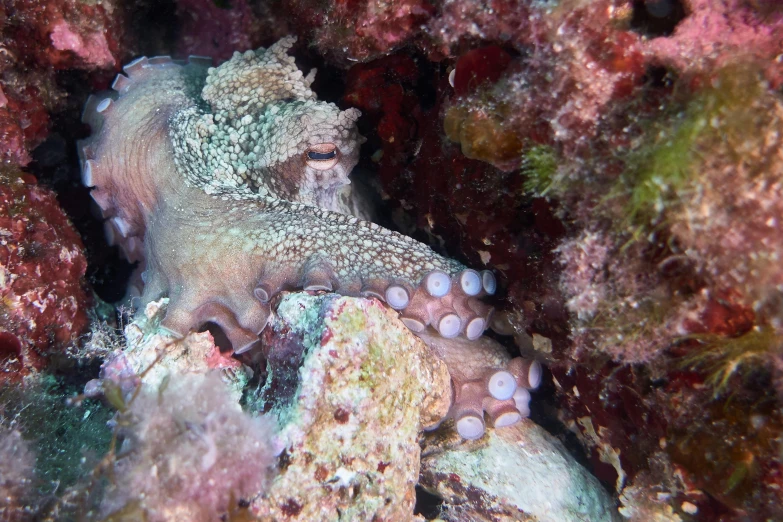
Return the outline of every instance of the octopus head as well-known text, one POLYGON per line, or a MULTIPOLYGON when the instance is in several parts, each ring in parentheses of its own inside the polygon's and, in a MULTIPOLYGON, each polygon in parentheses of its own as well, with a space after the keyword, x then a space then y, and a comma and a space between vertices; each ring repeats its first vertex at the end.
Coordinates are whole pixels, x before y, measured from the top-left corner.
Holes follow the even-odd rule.
POLYGON ((262 156, 260 167, 265 170, 265 177, 271 191, 277 196, 285 199, 324 206, 324 199, 332 196, 341 187, 350 183, 348 176, 358 161, 360 144, 365 140, 359 135, 356 125, 360 112, 355 109, 342 110, 330 103, 309 100, 275 103, 267 106, 262 120, 267 122, 261 135, 262 143, 269 144, 267 153, 262 156))

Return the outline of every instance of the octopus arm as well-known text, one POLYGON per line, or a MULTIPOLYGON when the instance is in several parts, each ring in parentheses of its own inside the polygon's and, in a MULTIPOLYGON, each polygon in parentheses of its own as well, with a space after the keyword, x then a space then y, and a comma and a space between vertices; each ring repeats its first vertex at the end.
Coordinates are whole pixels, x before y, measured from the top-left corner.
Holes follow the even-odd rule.
POLYGON ((181 204, 169 202, 150 221, 146 238, 147 280, 142 301, 146 302, 167 295, 171 298, 164 325, 180 335, 209 321, 219 324, 238 352, 251 345, 266 324, 270 312, 269 303, 282 290, 301 288, 308 291, 333 291, 344 295, 377 297, 399 311, 405 324, 418 333, 431 324, 444 337, 464 336, 474 339, 483 333, 492 310, 478 299, 487 293, 486 283, 493 279, 437 254, 425 245, 410 238, 354 217, 323 209, 281 200, 264 199, 228 201, 199 191, 187 191, 181 204))

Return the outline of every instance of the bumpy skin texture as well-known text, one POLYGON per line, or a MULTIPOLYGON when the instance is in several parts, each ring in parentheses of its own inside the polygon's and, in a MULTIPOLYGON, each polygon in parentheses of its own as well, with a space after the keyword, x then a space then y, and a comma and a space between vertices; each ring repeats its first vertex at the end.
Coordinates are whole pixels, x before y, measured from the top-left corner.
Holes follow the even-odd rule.
POLYGON ((431 324, 443 337, 479 338, 492 310, 477 298, 495 291, 495 278, 488 272, 479 273, 440 256, 415 240, 354 217, 356 207, 347 176, 357 161, 361 139, 354 124, 360 113, 354 109, 340 111, 335 105, 317 101, 309 87, 315 72, 303 76, 287 53, 295 39, 286 37, 268 49, 239 53, 218 68, 210 68, 204 58, 192 57, 186 65, 166 57, 142 58, 126 66, 113 85, 114 92, 90 97, 82 119, 92 127, 93 136, 80 145, 84 184, 95 187, 92 194, 105 216, 108 238, 119 243, 129 260, 142 262, 136 283, 143 304, 167 295, 171 300, 163 325, 180 336, 209 322, 219 324, 238 353, 252 346, 268 321, 272 297, 285 288, 334 291, 346 295, 379 297, 401 312, 404 323, 419 334, 431 324))

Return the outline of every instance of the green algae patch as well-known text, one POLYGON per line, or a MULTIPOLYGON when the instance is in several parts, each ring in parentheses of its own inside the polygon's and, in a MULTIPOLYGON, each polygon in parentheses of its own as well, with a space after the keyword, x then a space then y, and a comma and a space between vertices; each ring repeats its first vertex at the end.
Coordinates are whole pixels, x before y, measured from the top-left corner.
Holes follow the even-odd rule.
POLYGON ((608 200, 625 200, 623 207, 627 220, 620 226, 628 226, 634 239, 641 239, 666 221, 666 214, 672 207, 680 205, 688 192, 702 190, 700 183, 706 178, 702 167, 713 149, 728 147, 735 159, 741 161, 744 152, 752 149, 757 139, 758 119, 765 116, 763 105, 757 101, 765 96, 766 88, 756 72, 745 67, 734 66, 723 69, 709 85, 692 97, 679 112, 672 113, 662 121, 650 123, 644 134, 645 138, 637 147, 624 157, 625 169, 608 196, 608 200))
POLYGON ((555 176, 557 171, 558 161, 557 155, 553 148, 545 145, 536 145, 527 149, 523 155, 521 168, 521 172, 526 178, 524 184, 525 190, 541 197, 545 196, 553 190, 557 192, 555 185, 555 176))
POLYGON ((83 385, 65 382, 61 378, 45 374, 27 379, 22 385, 10 385, 0 388, 0 410, 5 418, 21 431, 25 440, 30 441, 36 457, 35 471, 42 494, 51 494, 54 483, 59 491, 64 491, 89 473, 93 467, 108 451, 112 435, 106 424, 114 413, 99 401, 87 400, 79 407, 66 405, 66 399, 82 392, 83 385))
POLYGON ((681 339, 685 341, 697 341, 701 345, 696 353, 684 357, 681 366, 696 370, 706 375, 705 384, 713 389, 714 398, 726 394, 731 379, 735 374, 747 379, 754 370, 764 367, 774 359, 783 344, 783 336, 769 325, 757 326, 738 336, 729 336, 714 334, 694 334, 681 339))

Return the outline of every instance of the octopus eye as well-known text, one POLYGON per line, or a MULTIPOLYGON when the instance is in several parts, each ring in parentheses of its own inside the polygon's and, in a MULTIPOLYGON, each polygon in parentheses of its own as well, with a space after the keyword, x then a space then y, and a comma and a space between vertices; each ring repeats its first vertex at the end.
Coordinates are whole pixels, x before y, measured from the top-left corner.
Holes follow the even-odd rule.
POLYGON ((306 163, 311 167, 318 170, 328 170, 335 166, 338 160, 338 149, 334 144, 330 143, 321 144, 310 146, 306 153, 306 163))
POLYGON ((312 160, 316 160, 320 161, 329 160, 335 157, 338 151, 334 150, 327 153, 322 153, 314 151, 308 151, 308 158, 312 160))

